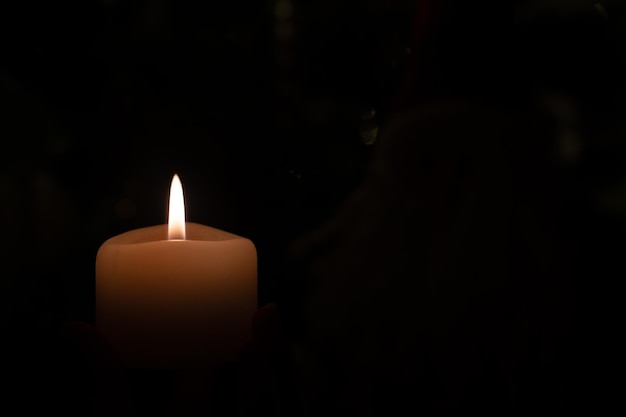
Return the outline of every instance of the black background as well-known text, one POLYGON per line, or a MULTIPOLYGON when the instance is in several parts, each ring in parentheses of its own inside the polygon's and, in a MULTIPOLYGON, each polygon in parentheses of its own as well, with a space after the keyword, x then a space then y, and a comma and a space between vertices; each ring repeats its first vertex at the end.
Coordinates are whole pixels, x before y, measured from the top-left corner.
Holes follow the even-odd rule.
POLYGON ((297 56, 293 46, 276 42, 272 3, 256 2, 202 6, 187 2, 66 2, 24 3, 3 8, 3 178, 7 202, 5 219, 15 242, 6 248, 12 255, 10 281, 14 291, 10 296, 17 310, 37 290, 58 317, 92 320, 93 260, 98 247, 105 239, 126 230, 164 222, 169 181, 175 171, 181 176, 186 191, 188 220, 219 227, 250 238, 258 245, 262 272, 261 301, 267 301, 280 296, 269 288, 281 273, 277 252, 291 238, 321 222, 360 179, 370 151, 359 139, 359 115, 380 98, 382 81, 374 78, 367 66, 382 66, 373 60, 371 46, 378 41, 376 17, 345 5, 332 6, 333 13, 302 14, 297 56), (27 276, 36 289, 26 288, 17 276, 27 276), (360 15, 353 21, 343 19, 352 11, 360 15))
MULTIPOLYGON (((469 99, 545 109, 546 133, 559 135, 559 105, 551 107, 548 97, 563 97, 579 111, 570 126, 581 139, 581 148, 563 174, 562 203, 566 207, 559 230, 572 246, 573 282, 579 296, 574 314, 576 325, 572 343, 583 343, 580 375, 565 388, 577 394, 587 389, 571 387, 614 367, 609 354, 622 327, 615 327, 620 299, 615 289, 621 278, 626 205, 623 86, 624 55, 623 8, 616 2, 603 2, 600 9, 591 2, 518 2, 516 11, 479 2, 447 2, 450 18, 434 25, 437 35, 423 40, 423 57, 415 58, 416 9, 418 1, 294 1, 290 20, 276 15, 274 1, 217 2, 113 0, 67 1, 4 2, 0 8, 0 210, 3 239, 0 249, 0 325, 5 335, 4 359, 15 378, 32 388, 30 360, 39 357, 48 337, 66 320, 94 320, 94 265, 96 250, 105 240, 124 231, 165 222, 169 182, 174 172, 180 174, 186 195, 188 221, 211 225, 252 239, 259 254, 259 305, 276 302, 292 335, 304 333, 301 307, 308 294, 305 279, 297 273, 307 268, 289 257, 292 240, 319 227, 363 181, 378 142, 372 139, 373 126, 384 127, 396 109, 436 99, 469 99)), ((591 408, 612 396, 602 383, 583 403, 591 408)))

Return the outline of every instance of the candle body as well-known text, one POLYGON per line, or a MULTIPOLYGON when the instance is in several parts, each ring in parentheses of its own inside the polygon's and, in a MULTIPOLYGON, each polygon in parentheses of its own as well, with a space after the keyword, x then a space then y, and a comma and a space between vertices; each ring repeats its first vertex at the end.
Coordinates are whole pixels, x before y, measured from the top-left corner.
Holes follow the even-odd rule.
POLYGON ((96 260, 96 326, 129 367, 172 369, 207 367, 230 362, 236 359, 242 346, 252 338, 252 317, 257 308, 257 259, 255 245, 249 240, 214 228, 187 222, 187 240, 166 240, 167 224, 130 231, 107 240, 99 249, 96 260))

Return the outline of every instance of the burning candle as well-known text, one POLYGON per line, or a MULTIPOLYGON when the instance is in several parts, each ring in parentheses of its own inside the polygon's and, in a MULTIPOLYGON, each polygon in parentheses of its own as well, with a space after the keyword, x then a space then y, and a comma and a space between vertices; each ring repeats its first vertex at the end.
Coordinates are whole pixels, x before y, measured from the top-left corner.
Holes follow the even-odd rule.
POLYGON ((250 240, 218 229, 194 223, 186 223, 183 193, 179 178, 175 175, 171 184, 168 224, 132 230, 109 239, 98 250, 96 261, 96 326, 129 368, 183 369, 214 366, 235 360, 242 346, 251 339, 252 317, 257 308, 257 258, 255 246, 250 240))

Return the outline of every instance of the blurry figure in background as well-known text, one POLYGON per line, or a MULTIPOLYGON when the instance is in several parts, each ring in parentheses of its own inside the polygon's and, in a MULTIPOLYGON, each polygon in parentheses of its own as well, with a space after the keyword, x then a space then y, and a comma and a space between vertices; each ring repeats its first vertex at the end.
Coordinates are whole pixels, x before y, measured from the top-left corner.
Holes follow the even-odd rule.
POLYGON ((509 24, 501 9, 456 1, 419 1, 412 48, 414 59, 401 86, 392 117, 382 131, 369 177, 332 222, 293 244, 294 256, 304 256, 312 291, 307 304, 307 334, 302 343, 311 347, 310 357, 301 354, 317 382, 308 386, 314 416, 332 408, 353 415, 453 415, 470 412, 505 414, 572 411, 571 358, 578 352, 570 343, 573 321, 572 253, 561 229, 564 212, 561 164, 554 135, 531 104, 533 98, 526 90, 533 82, 514 77, 509 24))
POLYGON ((385 131, 369 178, 327 230, 328 234, 309 244, 324 245, 324 253, 309 272, 313 291, 309 301, 309 342, 326 374, 319 384, 326 387, 320 398, 361 415, 383 415, 387 412, 398 413, 406 408, 414 412, 492 411, 504 414, 535 409, 558 410, 562 399, 559 349, 571 326, 571 289, 558 232, 558 207, 555 173, 549 157, 547 138, 524 117, 507 110, 465 102, 428 104, 397 116, 385 131))

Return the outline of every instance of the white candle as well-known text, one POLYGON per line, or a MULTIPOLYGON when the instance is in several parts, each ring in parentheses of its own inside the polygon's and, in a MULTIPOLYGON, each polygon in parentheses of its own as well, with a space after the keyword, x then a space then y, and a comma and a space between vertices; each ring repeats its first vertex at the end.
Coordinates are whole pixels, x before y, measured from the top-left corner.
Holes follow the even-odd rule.
POLYGON ((169 225, 161 225, 129 231, 107 240, 99 249, 96 261, 96 326, 129 367, 171 369, 207 367, 235 360, 242 346, 251 339, 252 317, 257 308, 257 258, 255 246, 250 240, 221 230, 198 224, 185 222, 182 188, 176 175, 171 187, 169 225))

